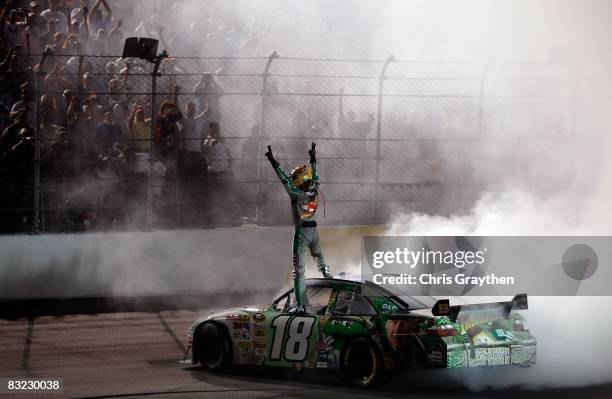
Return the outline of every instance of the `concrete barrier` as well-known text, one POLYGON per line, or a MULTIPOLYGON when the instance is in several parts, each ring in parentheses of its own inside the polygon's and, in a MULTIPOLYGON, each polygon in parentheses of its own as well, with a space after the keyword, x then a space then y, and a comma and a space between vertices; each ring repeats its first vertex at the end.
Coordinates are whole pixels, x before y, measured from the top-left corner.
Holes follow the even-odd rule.
MULTIPOLYGON (((266 292, 279 290, 288 282, 292 233, 292 227, 243 227, 203 230, 68 234, 49 234, 37 236, 0 236, 0 300, 43 298, 106 297, 196 294, 216 292, 234 292, 241 289, 266 292)), ((382 228, 360 227, 322 228, 321 235, 323 249, 334 272, 358 269, 361 239, 364 234, 377 234, 382 228)), ((317 276, 315 267, 309 267, 308 275, 317 276)))

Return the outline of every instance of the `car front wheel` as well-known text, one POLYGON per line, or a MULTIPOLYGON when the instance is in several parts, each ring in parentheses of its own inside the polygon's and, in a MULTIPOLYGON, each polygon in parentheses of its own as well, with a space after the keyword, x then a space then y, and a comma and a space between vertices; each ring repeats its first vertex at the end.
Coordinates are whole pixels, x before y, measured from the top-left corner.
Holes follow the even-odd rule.
POLYGON ((197 359, 206 370, 213 372, 218 372, 230 367, 232 360, 232 353, 230 343, 226 333, 218 326, 212 323, 207 323, 201 327, 197 335, 197 350, 198 354, 197 359))
POLYGON ((369 340, 365 338, 356 338, 348 343, 341 355, 341 365, 343 373, 347 381, 352 385, 368 388, 378 385, 382 380, 384 370, 382 357, 377 347, 369 340))

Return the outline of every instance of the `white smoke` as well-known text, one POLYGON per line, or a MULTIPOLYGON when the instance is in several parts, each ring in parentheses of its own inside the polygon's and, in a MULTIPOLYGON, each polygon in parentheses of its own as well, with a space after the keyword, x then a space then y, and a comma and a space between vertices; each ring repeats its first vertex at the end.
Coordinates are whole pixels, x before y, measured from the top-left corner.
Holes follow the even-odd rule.
MULTIPOLYGON (((506 235, 609 235, 612 229, 611 219, 608 211, 612 190, 610 182, 609 161, 596 162, 596 169, 602 172, 586 180, 580 170, 585 170, 590 161, 598 158, 595 153, 581 155, 575 165, 586 167, 577 171, 575 180, 564 191, 549 195, 542 194, 535 187, 531 190, 523 188, 494 193, 485 193, 469 212, 448 217, 415 213, 398 215, 386 233, 392 235, 506 235)), ((537 365, 527 370, 476 371, 472 369, 460 372, 459 379, 472 388, 521 386, 531 388, 578 386, 611 382, 612 348, 607 344, 612 326, 612 319, 606 315, 606 309, 612 308, 612 297, 536 297, 529 297, 529 310, 524 311, 528 326, 538 340, 537 365)), ((600 140, 601 149, 604 153, 609 150, 609 140, 600 140)))

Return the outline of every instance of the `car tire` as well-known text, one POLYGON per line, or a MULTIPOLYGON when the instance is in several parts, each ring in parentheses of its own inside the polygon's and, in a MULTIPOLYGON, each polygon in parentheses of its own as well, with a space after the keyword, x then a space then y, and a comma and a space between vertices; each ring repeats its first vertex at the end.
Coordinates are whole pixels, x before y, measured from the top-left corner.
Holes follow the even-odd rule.
POLYGON ((341 369, 346 380, 350 385, 366 388, 377 386, 383 381, 384 368, 382 356, 379 350, 370 339, 359 337, 349 342, 345 347, 341 353, 340 359, 341 369))
POLYGON ((206 323, 200 327, 197 336, 197 343, 198 359, 203 368, 212 372, 218 372, 228 369, 232 362, 232 354, 231 345, 228 337, 224 330, 214 323, 206 323))

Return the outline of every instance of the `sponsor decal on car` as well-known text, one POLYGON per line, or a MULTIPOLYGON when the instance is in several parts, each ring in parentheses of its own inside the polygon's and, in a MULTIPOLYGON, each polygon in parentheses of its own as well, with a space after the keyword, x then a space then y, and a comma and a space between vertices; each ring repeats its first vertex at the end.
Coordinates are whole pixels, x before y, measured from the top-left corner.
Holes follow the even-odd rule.
POLYGON ((474 348, 474 357, 475 363, 481 363, 485 365, 505 365, 510 364, 510 348, 506 347, 495 347, 491 348, 474 348))
POLYGON ((252 341, 254 344, 257 343, 264 343, 265 345, 265 337, 259 336, 252 336, 252 341))
POLYGON ((262 313, 256 313, 252 315, 252 319, 255 321, 264 321, 265 319, 265 315, 262 313))
POLYGON ((266 351, 266 343, 264 342, 253 342, 253 346, 256 355, 265 355, 266 351))
POLYGON ((249 315, 239 314, 229 314, 225 316, 226 320, 237 321, 249 321, 250 319, 249 315))
POLYGON ((249 342, 239 342, 238 345, 240 356, 243 357, 249 356, 251 351, 251 343, 249 342))
POLYGON ((333 351, 318 351, 316 359, 316 368, 338 368, 338 357, 336 353, 332 350, 333 351))
POLYGON ((442 349, 429 349, 427 352, 427 362, 431 364, 440 365, 445 365, 446 361, 446 351, 442 349))

